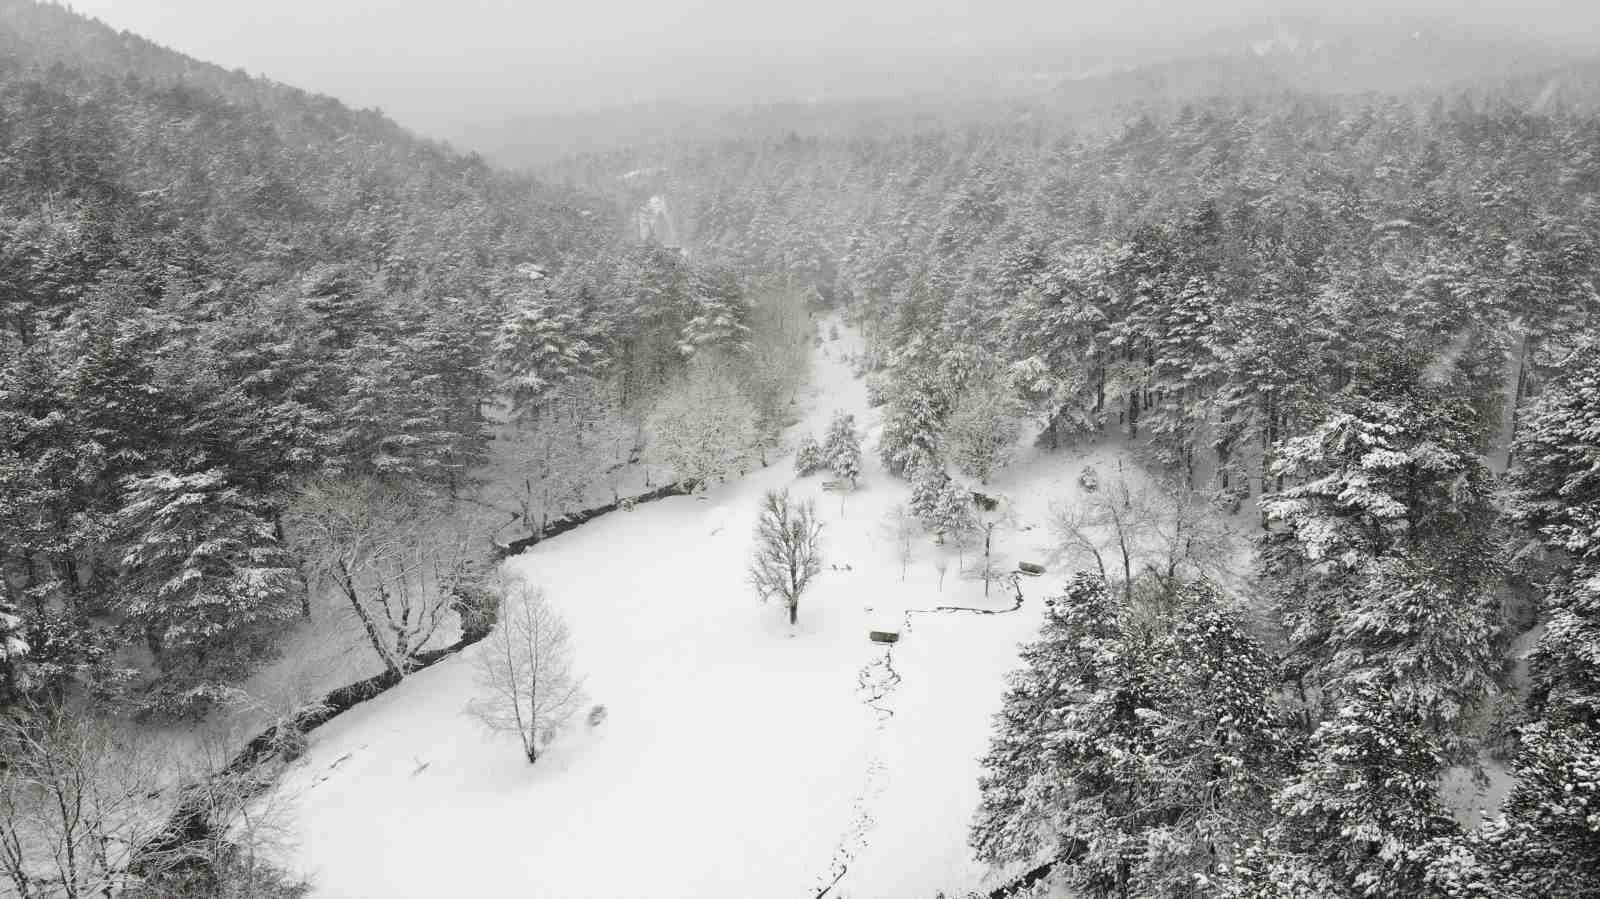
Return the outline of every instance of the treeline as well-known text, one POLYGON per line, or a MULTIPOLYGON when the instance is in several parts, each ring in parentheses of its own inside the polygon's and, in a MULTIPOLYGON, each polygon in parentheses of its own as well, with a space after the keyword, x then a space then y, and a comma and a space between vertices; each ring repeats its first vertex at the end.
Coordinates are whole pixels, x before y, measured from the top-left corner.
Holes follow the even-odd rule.
POLYGON ((951 462, 982 478, 997 460, 983 436, 1004 432, 1006 418, 1030 417, 1048 445, 1112 431, 1134 441, 1179 492, 1196 491, 1227 511, 1255 501, 1262 521, 1255 575, 1268 632, 1205 578, 1152 578, 1130 565, 1121 592, 1080 581, 1058 604, 1002 715, 974 845, 995 863, 1062 858, 1060 875, 1086 895, 1413 896, 1596 895, 1600 852, 1592 816, 1594 748, 1600 736, 1582 660, 1600 652, 1585 549, 1591 475, 1582 474, 1600 296, 1600 118, 1578 113, 1534 111, 1474 96, 1218 101, 1135 118, 1108 134, 1063 135, 1042 123, 882 140, 734 143, 579 161, 565 173, 602 189, 607 169, 656 166, 698 252, 742 266, 786 272, 848 306, 869 334, 869 383, 885 410, 879 453, 925 491, 951 462), (1476 764, 1482 751, 1510 759, 1517 778, 1502 819, 1467 833, 1451 818, 1437 783, 1449 767, 1476 764), (1533 624, 1542 626, 1526 703, 1509 694, 1510 637, 1533 624))
MULTIPOLYGON (((730 375, 754 384, 749 346, 769 339, 787 307, 776 289, 754 294, 728 270, 690 264, 679 252, 621 242, 613 218, 577 194, 492 170, 481 162, 407 135, 378 115, 191 61, 48 5, 9 2, 0 7, 0 41, 12 50, 0 64, 0 594, 0 702, 90 689, 160 713, 204 710, 270 654, 286 623, 311 611, 306 579, 319 576, 294 525, 324 520, 331 510, 296 508, 304 495, 375 498, 391 531, 384 548, 427 544, 416 523, 447 514, 488 456, 493 429, 506 419, 542 429, 544 453, 528 450, 521 511, 529 520, 581 507, 584 484, 554 483, 552 423, 562 420, 568 468, 594 469, 597 418, 641 421, 695 356, 723 359, 730 375)), ((440 584, 409 587, 448 594, 482 572, 485 533, 440 584)), ((398 630, 374 646, 385 665, 405 669, 404 654, 423 648, 398 630)), ((377 577, 376 544, 359 544, 349 564, 377 577)), ((643 439, 639 427, 616 442, 622 461, 638 456, 643 439)), ((784 324, 784 346, 810 339, 784 324)))

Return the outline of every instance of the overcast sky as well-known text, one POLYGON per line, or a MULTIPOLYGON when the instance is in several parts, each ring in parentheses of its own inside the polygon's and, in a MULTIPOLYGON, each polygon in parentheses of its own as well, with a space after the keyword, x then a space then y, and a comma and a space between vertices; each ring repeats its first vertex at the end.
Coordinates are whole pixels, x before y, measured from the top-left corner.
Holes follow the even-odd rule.
MULTIPOLYGON (((434 131, 511 110, 558 110, 674 93, 705 96, 725 81, 730 94, 745 93, 766 67, 828 66, 827 57, 863 67, 904 54, 1108 35, 1194 33, 1246 22, 1274 12, 1314 12, 1379 20, 1393 14, 1394 3, 1371 0, 1062 0, 471 0, 71 0, 73 9, 205 60, 335 95, 353 105, 381 107, 407 124, 434 131)), ((1412 13, 1443 14, 1466 23, 1535 30, 1551 35, 1600 34, 1600 0, 1403 0, 1412 13)))

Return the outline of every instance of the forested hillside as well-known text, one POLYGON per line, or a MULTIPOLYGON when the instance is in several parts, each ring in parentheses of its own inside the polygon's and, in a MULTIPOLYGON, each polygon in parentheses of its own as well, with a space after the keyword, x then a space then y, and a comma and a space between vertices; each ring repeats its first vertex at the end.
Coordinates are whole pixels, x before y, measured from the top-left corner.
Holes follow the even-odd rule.
POLYGON ((602 191, 619 171, 653 168, 700 257, 793 276, 853 311, 869 334, 868 382, 885 417, 877 452, 922 495, 936 490, 950 464, 981 480, 995 459, 972 434, 998 434, 1005 418, 1032 418, 1050 447, 1118 434, 1142 447, 1152 467, 1224 509, 1255 508, 1260 524, 1252 595, 1239 597, 1169 571, 1085 574, 1054 606, 1000 716, 971 845, 996 864, 1058 863, 1060 881, 1088 896, 1600 896, 1595 767, 1600 738, 1592 665, 1600 649, 1592 570, 1594 355, 1600 257, 1600 118, 1545 94, 1533 110, 1522 83, 1428 94, 1214 100, 1135 115, 1107 134, 1041 121, 892 138, 680 145, 573 161, 561 174, 602 191), (1467 832, 1448 815, 1437 778, 1452 765, 1508 758, 1517 776, 1501 820, 1467 832), (1511 638, 1536 628, 1529 690, 1512 682, 1511 638))
MULTIPOLYGON (((276 635, 295 617, 309 614, 313 547, 295 545, 328 510, 291 507, 297 498, 382 494, 396 522, 435 520, 468 495, 494 429, 507 419, 542 425, 539 459, 568 458, 562 484, 527 484, 520 502, 499 504, 533 522, 579 507, 604 458, 638 456, 633 436, 598 454, 591 431, 597 418, 639 421, 695 351, 746 340, 749 310, 742 286, 727 273, 691 267, 676 253, 620 241, 614 220, 574 193, 492 170, 481 161, 407 134, 377 114, 187 59, 51 6, 8 0, 0 10, 0 464, 0 603, 6 700, 89 691, 156 713, 202 711, 273 652, 276 635), (557 401, 574 424, 553 434, 557 401)), ((476 532, 443 581, 447 593, 480 574, 489 534, 476 532)), ((376 649, 387 666, 403 671, 423 632, 414 617, 376 649)))

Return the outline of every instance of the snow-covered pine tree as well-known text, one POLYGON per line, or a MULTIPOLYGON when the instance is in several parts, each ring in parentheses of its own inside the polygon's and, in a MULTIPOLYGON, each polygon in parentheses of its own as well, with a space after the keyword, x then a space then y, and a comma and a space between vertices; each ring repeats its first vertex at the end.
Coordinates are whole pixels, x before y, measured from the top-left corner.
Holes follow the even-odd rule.
POLYGON ((1519 464, 1508 476, 1514 490, 1507 514, 1536 544, 1528 548, 1566 556, 1579 565, 1600 567, 1600 450, 1595 449, 1593 435, 1600 432, 1600 345, 1572 354, 1567 361, 1568 374, 1547 386, 1543 395, 1526 411, 1514 454, 1519 464))
POLYGON ((1328 642, 1333 651, 1324 673, 1332 695, 1343 697, 1362 684, 1376 682, 1394 685, 1389 702, 1427 726, 1447 750, 1470 755, 1476 744, 1456 736, 1466 716, 1500 692, 1506 671, 1499 597, 1489 584, 1470 584, 1457 589, 1448 577, 1419 559, 1387 559, 1372 563, 1362 580, 1364 588, 1336 613, 1328 642))
POLYGON ((994 863, 1057 861, 1053 881, 1088 897, 1187 895, 1234 853, 1234 846, 1260 829, 1266 819, 1271 786, 1289 758, 1271 699, 1276 686, 1269 658, 1222 595, 1205 583, 1185 584, 1156 603, 1128 607, 1117 602, 1099 575, 1076 575, 1063 596, 1049 601, 1039 641, 1023 648, 1024 668, 1012 674, 980 782, 980 807, 970 837, 979 857, 994 863), (1215 703, 1195 705, 1195 695, 1214 697, 1215 703))
POLYGON ((1193 474, 1197 437, 1210 418, 1210 396, 1217 383, 1221 365, 1218 356, 1219 337, 1214 317, 1219 304, 1215 286, 1205 277, 1189 277, 1167 301, 1154 351, 1155 364, 1151 367, 1152 405, 1144 416, 1158 460, 1168 469, 1193 474))
POLYGON ((417 334, 407 342, 412 370, 423 395, 416 414, 427 422, 427 440, 418 456, 422 477, 432 483, 442 483, 453 493, 465 484, 470 472, 487 460, 489 435, 482 409, 490 389, 490 355, 489 326, 469 303, 448 296, 426 311, 417 334))
POLYGON ((1600 652, 1600 516, 1600 458, 1592 438, 1600 424, 1600 347, 1588 346, 1568 355, 1565 366, 1526 413, 1515 444, 1508 517, 1520 530, 1519 562, 1529 579, 1544 582, 1543 631, 1529 660, 1533 683, 1528 705, 1536 719, 1520 728, 1513 763, 1515 782, 1504 804, 1505 824, 1490 824, 1471 835, 1464 849, 1491 866, 1497 881, 1523 894, 1558 897, 1600 895, 1600 776, 1600 652))
POLYGON ((939 542, 950 542, 963 552, 979 525, 978 518, 971 493, 955 481, 947 478, 939 491, 929 527, 935 534, 939 542))
POLYGON ((1489 502, 1492 480, 1475 450, 1475 436, 1466 425, 1470 412, 1450 399, 1418 395, 1401 401, 1354 396, 1342 397, 1330 415, 1310 433, 1283 444, 1273 473, 1293 481, 1286 489, 1262 498, 1262 506, 1269 519, 1284 524, 1296 537, 1307 560, 1359 567, 1362 560, 1419 548, 1430 541, 1451 542, 1482 532, 1493 515, 1489 502))
POLYGON ((1100 686, 1099 660, 1113 652, 1117 643, 1119 610, 1102 579, 1081 572, 1070 581, 1061 597, 1048 598, 1038 639, 1021 648, 1022 666, 1007 676, 1008 685, 979 781, 981 800, 968 840, 980 858, 991 863, 1049 858, 1076 847, 1055 845, 1060 835, 1056 822, 1059 808, 1071 801, 1057 775, 1059 743, 1045 742, 1049 734, 1060 730, 1074 693, 1092 691, 1100 686))
POLYGON ((906 474, 911 483, 911 494, 909 505, 912 512, 924 526, 933 529, 938 519, 937 515, 941 496, 950 478, 941 466, 931 461, 916 460, 906 469, 906 474))
POLYGON ((750 330, 747 322, 750 315, 749 302, 731 272, 696 268, 690 279, 690 288, 682 315, 685 323, 679 336, 679 349, 686 359, 706 349, 719 349, 730 351, 745 349, 750 330))
POLYGON ((71 569, 83 548, 93 538, 95 529, 84 527, 104 461, 104 448, 89 439, 81 422, 61 412, 71 407, 63 378, 42 346, 22 350, 0 364, 0 525, 7 551, 35 574, 20 600, 37 603, 48 597, 59 587, 73 591, 71 569))
POLYGON ((9 599, 7 586, 0 581, 0 706, 7 705, 28 688, 29 680, 25 666, 30 647, 27 641, 26 624, 17 606, 9 599))
POLYGON ((1600 827, 1595 810, 1600 803, 1600 728, 1587 723, 1557 723, 1538 720, 1520 729, 1519 750, 1512 763, 1515 780, 1503 806, 1505 823, 1492 822, 1476 836, 1493 847, 1494 880, 1522 896, 1583 897, 1600 894, 1600 827))
POLYGON ((861 473, 861 453, 860 436, 855 427, 855 420, 852 414, 840 410, 835 412, 830 422, 821 450, 827 466, 835 477, 847 480, 853 486, 861 473))
POLYGON ((1341 688, 1371 681, 1388 660, 1408 659, 1433 673, 1433 678, 1384 681, 1414 692, 1406 704, 1455 748, 1462 748, 1449 734, 1472 705, 1491 694, 1502 673, 1498 655, 1502 610, 1492 598, 1500 575, 1493 529, 1492 483, 1467 424, 1471 415, 1455 400, 1420 394, 1402 402, 1343 395, 1329 417, 1309 434, 1283 443, 1275 470, 1295 482, 1261 501, 1268 518, 1284 526, 1263 537, 1260 554, 1263 576, 1291 640, 1290 668, 1308 699, 1321 696, 1323 709, 1306 709, 1310 719, 1342 704, 1341 688))
POLYGON ((944 391, 931 376, 913 372, 905 375, 896 368, 890 388, 890 398, 885 410, 878 445, 878 453, 886 468, 893 473, 903 475, 913 463, 937 464, 940 457, 940 430, 949 406, 944 391))
POLYGON ((1097 431, 1105 422, 1103 357, 1107 338, 1107 313, 1116 303, 1108 274, 1120 249, 1113 246, 1070 252, 1050 263, 1036 285, 1020 291, 1016 301, 1006 306, 1002 328, 1013 364, 1010 373, 1019 395, 1046 428, 1053 446, 1063 439, 1097 431))
POLYGON ((827 463, 826 457, 821 446, 813 434, 805 434, 800 438, 796 451, 794 465, 795 472, 801 476, 809 476, 826 467, 827 463))
POLYGON ((260 652, 275 627, 296 614, 296 569, 260 504, 231 485, 222 469, 183 474, 164 472, 128 480, 124 503, 113 522, 125 549, 122 561, 127 573, 118 603, 121 610, 141 629, 167 675, 179 675, 195 683, 242 673, 239 663, 260 652))
POLYGON ((411 413, 416 403, 416 386, 411 381, 404 353, 393 340, 374 337, 363 340, 347 353, 347 387, 337 406, 334 459, 333 470, 353 476, 375 475, 395 479, 405 479, 419 476, 414 453, 423 437, 418 432, 426 422, 417 420, 411 413))
POLYGON ((1438 796, 1437 777, 1446 755, 1422 720, 1398 707, 1390 700, 1393 684, 1365 683, 1350 691, 1335 717, 1322 724, 1310 739, 1311 751, 1273 797, 1279 818, 1266 833, 1264 844, 1252 848, 1225 880, 1230 882, 1225 895, 1245 897, 1322 897, 1423 896, 1434 841, 1458 835, 1459 830, 1438 796))
POLYGON ((373 330, 379 308, 379 293, 360 272, 347 265, 321 265, 305 277, 302 287, 302 306, 310 315, 313 324, 315 341, 329 352, 334 354, 352 348, 373 330))
POLYGON ((509 308, 501 321, 494 345, 494 359, 503 376, 502 389, 508 393, 514 410, 520 415, 535 409, 570 379, 598 374, 603 365, 605 328, 580 306, 564 297, 548 295, 540 286, 518 279, 503 286, 500 295, 509 308))

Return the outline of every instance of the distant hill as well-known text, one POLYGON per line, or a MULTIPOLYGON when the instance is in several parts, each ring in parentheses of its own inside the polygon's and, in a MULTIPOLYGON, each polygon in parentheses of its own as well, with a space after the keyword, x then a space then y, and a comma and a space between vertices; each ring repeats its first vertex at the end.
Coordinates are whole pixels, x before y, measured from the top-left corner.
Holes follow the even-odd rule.
POLYGON ((789 94, 762 99, 662 100, 571 113, 513 116, 460 129, 452 138, 508 165, 539 165, 570 155, 669 142, 783 138, 788 135, 829 138, 878 137, 973 125, 1011 124, 1079 128, 1107 121, 1115 128, 1128 109, 1170 106, 1211 98, 1262 98, 1289 93, 1324 95, 1437 91, 1475 84, 1502 84, 1582 62, 1582 53, 1528 37, 1422 22, 1401 21, 1371 26, 1340 25, 1305 18, 1272 20, 1251 27, 1220 30, 1193 40, 1153 40, 1145 45, 1052 39, 1030 48, 907 57, 893 74, 875 78, 864 68, 852 76, 845 61, 827 77, 795 71, 789 94))
POLYGON ((0 117, 7 124, 0 145, 13 175, 0 184, 0 202, 25 206, 42 198, 95 198, 139 219, 138 229, 179 230, 256 263, 270 246, 289 270, 319 260, 378 260, 395 251, 442 258, 456 253, 466 233, 478 247, 485 233, 498 235, 509 255, 543 259, 584 244, 586 226, 567 196, 495 172, 481 160, 408 133, 377 112, 350 109, 336 100, 195 60, 51 4, 0 0, 0 117), (356 231, 393 236, 365 241, 352 238, 356 231))

